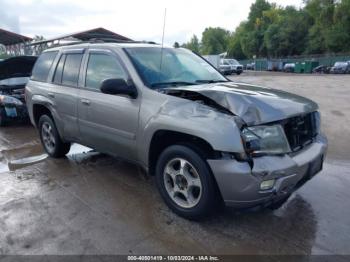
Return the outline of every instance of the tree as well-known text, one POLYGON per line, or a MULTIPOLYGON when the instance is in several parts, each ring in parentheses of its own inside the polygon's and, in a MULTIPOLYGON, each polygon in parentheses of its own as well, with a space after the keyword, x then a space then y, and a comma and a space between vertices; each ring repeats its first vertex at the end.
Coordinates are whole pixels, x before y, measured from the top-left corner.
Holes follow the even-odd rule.
POLYGON ((309 22, 304 11, 298 10, 291 6, 289 6, 284 9, 275 9, 278 14, 274 16, 272 23, 267 29, 264 35, 264 43, 266 47, 268 56, 276 57, 283 56, 299 55, 302 54, 305 48, 305 43, 307 38, 309 22))
POLYGON ((174 42, 173 47, 175 48, 179 48, 180 46, 178 42, 174 42))
POLYGON ((222 28, 218 27, 214 28, 210 27, 205 29, 202 35, 202 44, 201 53, 205 55, 214 54, 219 54, 227 51, 228 44, 230 35, 230 32, 222 28))
POLYGON ((189 42, 183 45, 183 46, 195 51, 201 51, 202 54, 219 54, 227 51, 229 56, 239 59, 252 58, 253 56, 262 57, 280 57, 307 54, 320 54, 328 52, 350 52, 350 0, 304 0, 305 7, 298 9, 292 6, 282 7, 264 0, 257 0, 251 6, 247 21, 240 22, 240 25, 232 32, 219 27, 215 28, 210 27, 206 28, 202 34, 202 42, 194 35, 189 42))
POLYGON ((192 50, 194 52, 199 53, 200 51, 200 43, 198 37, 195 35, 193 35, 189 42, 182 45, 182 47, 192 50))
POLYGON ((335 4, 333 15, 333 24, 325 30, 325 44, 328 50, 334 52, 341 52, 350 51, 349 42, 350 44, 350 0, 343 0, 335 4))
POLYGON ((228 57, 232 57, 236 59, 243 59, 247 58, 243 51, 241 42, 242 36, 242 35, 244 32, 244 23, 240 23, 242 24, 237 28, 235 32, 230 35, 228 42, 228 57))

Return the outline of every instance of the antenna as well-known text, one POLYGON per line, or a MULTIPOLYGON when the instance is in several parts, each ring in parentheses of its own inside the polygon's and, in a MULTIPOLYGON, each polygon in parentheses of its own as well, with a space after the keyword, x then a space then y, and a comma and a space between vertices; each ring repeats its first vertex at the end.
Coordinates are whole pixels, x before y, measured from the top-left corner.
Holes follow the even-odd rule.
POLYGON ((166 19, 166 13, 167 9, 165 7, 164 16, 163 26, 162 41, 161 50, 160 65, 160 71, 161 73, 162 66, 163 54, 164 38, 165 33, 166 19))

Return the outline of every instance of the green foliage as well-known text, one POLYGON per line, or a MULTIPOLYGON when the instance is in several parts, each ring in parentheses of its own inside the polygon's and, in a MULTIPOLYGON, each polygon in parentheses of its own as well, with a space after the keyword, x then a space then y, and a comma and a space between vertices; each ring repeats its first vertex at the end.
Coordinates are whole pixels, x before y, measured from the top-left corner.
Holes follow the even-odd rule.
POLYGON ((205 29, 202 35, 202 40, 201 53, 205 55, 212 54, 219 54, 227 51, 228 42, 230 34, 230 32, 224 29, 219 27, 215 28, 210 27, 205 29))
POLYGON ((233 33, 222 28, 206 28, 202 34, 202 42, 194 35, 190 41, 182 46, 203 54, 219 54, 224 52, 228 52, 228 56, 242 59, 255 57, 278 57, 308 54, 316 54, 346 52, 350 52, 350 0, 304 0, 304 7, 299 9, 291 6, 283 7, 278 6, 265 0, 257 0, 251 6, 249 15, 247 20, 242 22, 233 33))
POLYGON ((193 35, 189 42, 182 45, 182 47, 192 50, 194 52, 199 53, 200 51, 200 43, 198 37, 195 35, 193 35))

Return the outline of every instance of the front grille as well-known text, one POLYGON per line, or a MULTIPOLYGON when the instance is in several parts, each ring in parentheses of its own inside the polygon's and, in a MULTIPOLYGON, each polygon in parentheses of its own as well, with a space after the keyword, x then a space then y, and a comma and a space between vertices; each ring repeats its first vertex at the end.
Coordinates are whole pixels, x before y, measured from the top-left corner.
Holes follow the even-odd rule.
POLYGON ((300 150, 307 145, 311 143, 317 135, 319 131, 319 112, 314 112, 308 114, 294 117, 286 120, 283 125, 285 133, 292 151, 295 152, 300 150))

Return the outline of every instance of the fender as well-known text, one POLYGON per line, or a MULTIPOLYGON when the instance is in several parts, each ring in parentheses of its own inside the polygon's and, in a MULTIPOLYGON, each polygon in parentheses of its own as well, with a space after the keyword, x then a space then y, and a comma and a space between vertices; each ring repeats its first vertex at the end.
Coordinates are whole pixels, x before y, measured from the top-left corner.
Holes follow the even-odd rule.
POLYGON ((157 114, 150 118, 141 131, 140 134, 142 134, 139 141, 139 157, 142 163, 148 163, 148 155, 153 135, 160 130, 167 130, 186 134, 198 137, 204 140, 210 144, 214 150, 226 152, 245 152, 240 137, 240 130, 236 121, 236 116, 230 115, 216 111, 209 107, 198 103, 181 99, 177 99, 174 102, 171 98, 161 107, 157 114))
POLYGON ((31 98, 31 102, 27 101, 28 109, 31 121, 37 127, 35 124, 33 112, 33 109, 34 105, 40 105, 44 106, 51 112, 53 119, 60 134, 62 134, 63 130, 63 126, 59 123, 62 123, 63 122, 60 117, 55 108, 54 102, 46 97, 42 95, 33 95, 31 98), (30 109, 29 106, 29 105, 31 105, 30 109))

